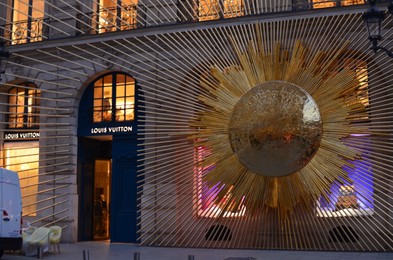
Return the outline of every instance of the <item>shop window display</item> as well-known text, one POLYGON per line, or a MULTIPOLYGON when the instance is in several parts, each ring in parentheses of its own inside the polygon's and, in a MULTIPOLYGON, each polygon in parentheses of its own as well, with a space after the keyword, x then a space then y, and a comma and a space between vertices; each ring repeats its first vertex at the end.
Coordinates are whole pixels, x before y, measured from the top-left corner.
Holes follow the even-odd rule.
POLYGON ((8 131, 6 141, 3 145, 2 157, 3 159, 1 167, 17 172, 19 177, 21 187, 23 211, 23 216, 36 216, 37 212, 37 207, 39 163, 39 151, 38 142, 33 140, 39 135, 38 128, 40 120, 40 108, 41 92, 34 83, 25 82, 18 85, 18 87, 11 88, 8 92, 8 104, 7 127, 6 131, 8 131))
POLYGON ((10 170, 18 172, 21 187, 22 201, 22 207, 23 216, 36 216, 37 212, 38 184, 39 180, 38 175, 39 164, 38 155, 39 153, 38 142, 8 142, 4 144, 4 156, 3 167, 10 170))
MULTIPOLYGON (((212 184, 203 180, 203 176, 214 168, 214 164, 209 166, 198 166, 195 168, 196 178, 196 189, 197 199, 196 204, 198 216, 211 218, 224 217, 240 217, 246 215, 246 208, 244 204, 245 197, 243 197, 241 201, 235 201, 232 197, 232 193, 233 187, 231 187, 227 193, 221 194, 226 184, 220 183, 212 184)), ((197 165, 199 165, 209 153, 208 149, 204 147, 197 147, 195 150, 195 160, 197 160, 197 165)))
POLYGON ((373 195, 374 191, 373 184, 373 178, 372 167, 365 155, 362 159, 353 162, 354 167, 352 168, 347 167, 343 169, 348 172, 348 178, 353 181, 343 180, 341 182, 335 181, 330 188, 331 193, 327 198, 321 197, 317 202, 316 213, 318 217, 345 217, 349 216, 353 217, 364 216, 370 216, 374 214, 374 202, 373 195))
MULTIPOLYGON (((366 216, 374 214, 373 185, 373 176, 371 164, 367 154, 361 154, 360 159, 352 162, 353 168, 345 167, 342 169, 348 173, 348 180, 335 181, 330 188, 330 193, 327 198, 321 197, 317 202, 317 216, 322 217, 366 216)), ((354 71, 359 84, 358 88, 355 94, 357 98, 355 102, 367 107, 369 106, 368 78, 368 67, 366 62, 359 59, 346 57, 342 61, 343 68, 350 69, 354 71)), ((352 134, 345 140, 341 140, 348 146, 356 147, 359 143, 370 144, 371 140, 369 135, 359 134, 352 134)), ((357 118, 354 124, 369 120, 369 116, 366 112, 362 117, 357 118)), ((351 1, 341 1, 342 3, 351 1)))

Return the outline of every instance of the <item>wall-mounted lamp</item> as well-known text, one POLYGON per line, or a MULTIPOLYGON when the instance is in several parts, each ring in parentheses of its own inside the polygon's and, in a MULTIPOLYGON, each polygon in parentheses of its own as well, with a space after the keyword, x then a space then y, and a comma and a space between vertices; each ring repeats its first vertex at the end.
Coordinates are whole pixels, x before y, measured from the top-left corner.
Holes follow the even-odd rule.
POLYGON ((0 81, 2 80, 1 77, 1 75, 5 73, 5 67, 8 59, 10 55, 9 51, 5 50, 5 47, 4 42, 1 41, 0 44, 0 81))
MULTIPOLYGON (((363 14, 363 18, 366 24, 367 29, 369 37, 369 41, 370 40, 372 44, 372 48, 371 48, 374 52, 375 53, 380 49, 385 51, 389 56, 393 58, 393 53, 389 50, 384 47, 380 46, 378 46, 378 41, 382 39, 381 32, 381 24, 383 20, 385 17, 385 12, 380 10, 376 7, 376 0, 369 0, 370 8, 363 14)), ((388 10, 392 15, 393 13, 393 2, 389 2, 391 3, 388 6, 388 10)))

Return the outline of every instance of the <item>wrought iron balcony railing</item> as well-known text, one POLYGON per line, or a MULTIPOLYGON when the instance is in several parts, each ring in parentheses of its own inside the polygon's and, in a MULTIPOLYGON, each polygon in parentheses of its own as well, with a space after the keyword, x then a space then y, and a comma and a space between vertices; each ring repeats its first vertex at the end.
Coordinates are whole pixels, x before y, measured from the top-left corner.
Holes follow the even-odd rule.
MULTIPOLYGON (((148 17, 148 12, 145 5, 137 5, 119 6, 112 8, 103 8, 96 12, 84 13, 77 13, 75 18, 76 20, 76 35, 82 35, 97 34, 102 33, 148 27, 151 25, 157 25, 173 23, 196 22, 210 20, 223 19, 236 17, 253 14, 274 12, 307 10, 314 9, 365 4, 366 0, 294 0, 284 6, 278 6, 273 0, 270 6, 264 6, 256 5, 253 1, 246 4, 244 0, 221 1, 216 0, 204 1, 198 2, 194 0, 178 0, 176 8, 177 12, 177 17, 172 17, 172 20, 156 22, 152 21, 152 17, 148 17)), ((17 21, 11 24, 4 25, 0 25, 0 35, 6 40, 6 44, 20 44, 45 40, 50 38, 49 31, 54 18, 35 18, 23 21, 17 21)))
POLYGON ((1 34, 4 38, 9 40, 5 44, 20 44, 32 42, 41 41, 48 38, 49 27, 46 25, 49 19, 39 18, 30 19, 21 21, 16 21, 11 24, 1 26, 1 34))
POLYGON ((138 27, 137 16, 137 5, 127 5, 129 6, 124 6, 112 8, 103 8, 96 12, 92 12, 84 14, 77 14, 77 23, 76 25, 79 32, 78 34, 93 34, 109 32, 123 30, 127 30, 134 29, 138 27))

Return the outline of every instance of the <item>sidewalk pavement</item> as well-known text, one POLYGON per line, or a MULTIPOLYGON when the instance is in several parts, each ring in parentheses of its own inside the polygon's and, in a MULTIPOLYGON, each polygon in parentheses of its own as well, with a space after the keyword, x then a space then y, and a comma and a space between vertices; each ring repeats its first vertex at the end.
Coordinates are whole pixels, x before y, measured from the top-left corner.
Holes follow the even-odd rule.
MULTIPOLYGON (((160 247, 150 247, 140 246, 136 244, 111 243, 108 241, 92 241, 90 242, 81 242, 70 244, 60 244, 61 254, 50 252, 44 253, 42 259, 49 260, 107 260, 105 259, 128 260, 252 260, 322 260, 328 260, 332 259, 337 260, 393 260, 393 252, 386 253, 341 252, 296 251, 257 250, 221 249, 178 248, 160 247)), ((22 256, 17 253, 6 252, 0 260, 22 260, 37 259, 37 257, 32 257, 22 256)))

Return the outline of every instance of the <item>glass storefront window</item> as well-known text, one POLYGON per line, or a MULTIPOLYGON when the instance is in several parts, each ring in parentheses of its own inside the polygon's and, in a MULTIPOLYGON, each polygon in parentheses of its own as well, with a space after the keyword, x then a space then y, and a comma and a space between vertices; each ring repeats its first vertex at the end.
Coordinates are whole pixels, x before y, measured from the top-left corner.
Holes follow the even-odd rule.
POLYGON ((111 172, 111 160, 96 160, 94 170, 94 239, 109 239, 109 216, 110 194, 111 172))
POLYGON ((33 128, 38 127, 40 108, 39 110, 40 102, 41 91, 37 89, 35 85, 31 83, 21 84, 21 87, 17 87, 13 88, 9 91, 9 107, 8 124, 8 128, 33 128))
MULTIPOLYGON (((329 194, 327 198, 321 197, 317 203, 317 211, 316 213, 318 217, 332 217, 355 216, 370 216, 374 214, 374 201, 373 197, 374 191, 374 180, 372 170, 372 165, 370 161, 367 157, 367 155, 361 155, 363 156, 362 160, 357 160, 352 163, 354 167, 353 168, 345 167, 344 170, 348 172, 348 177, 353 181, 341 180, 341 182, 335 181, 330 188, 331 194, 329 194)), ((361 136, 353 135, 348 141, 347 146, 357 139, 368 144, 370 141, 370 136, 361 136)))
POLYGON ((39 181, 38 175, 39 163, 39 151, 38 142, 8 142, 4 144, 4 158, 3 167, 10 170, 17 172, 19 177, 21 187, 22 199, 22 210, 23 216, 36 216, 37 206, 38 181, 39 181))
POLYGON ((94 90, 93 113, 93 122, 97 123, 102 122, 117 122, 130 121, 134 120, 135 96, 135 80, 131 77, 125 74, 115 73, 103 77, 94 82, 94 90))
MULTIPOLYGON (((317 217, 324 217, 360 216, 369 215, 374 214, 374 202, 373 198, 374 188, 374 181, 372 170, 372 165, 369 159, 369 154, 363 153, 361 159, 351 162, 354 168, 346 167, 342 168, 347 172, 350 181, 346 180, 335 181, 330 188, 330 194, 326 197, 321 197, 317 202, 317 217)), ((359 59, 346 57, 341 60, 342 64, 341 69, 349 69, 355 72, 359 84, 354 98, 349 98, 350 102, 360 103, 365 107, 369 107, 368 76, 367 63, 359 59)), ((350 137, 343 140, 346 145, 356 147, 358 143, 366 144, 365 147, 370 146, 371 139, 369 135, 352 133, 350 137)), ((360 123, 365 120, 369 120, 369 116, 366 112, 363 117, 353 118, 353 124, 360 123)))
POLYGON ((240 217, 246 215, 246 208, 244 204, 245 197, 243 197, 241 202, 237 204, 235 200, 231 200, 232 190, 232 186, 229 190, 219 201, 218 197, 225 186, 225 184, 219 183, 213 184, 215 185, 210 185, 203 180, 203 176, 209 171, 214 168, 214 165, 206 166, 199 166, 204 159, 204 157, 209 155, 208 149, 204 147, 196 147, 195 150, 195 158, 196 162, 195 165, 197 165, 194 170, 196 183, 195 186, 196 195, 197 200, 195 204, 197 208, 197 215, 201 217, 213 218, 224 217, 240 217))

